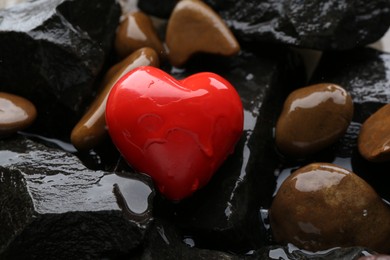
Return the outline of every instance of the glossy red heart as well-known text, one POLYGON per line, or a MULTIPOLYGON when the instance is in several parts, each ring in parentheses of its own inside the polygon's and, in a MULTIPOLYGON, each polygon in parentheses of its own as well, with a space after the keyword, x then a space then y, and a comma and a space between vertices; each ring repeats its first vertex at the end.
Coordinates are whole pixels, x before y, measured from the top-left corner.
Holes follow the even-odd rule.
POLYGON ((145 66, 131 71, 118 81, 109 94, 106 107, 106 121, 109 133, 114 143, 123 156, 134 168, 151 176, 161 193, 171 200, 180 200, 190 195, 199 188, 207 184, 211 177, 226 158, 231 153, 243 130, 243 110, 240 98, 233 86, 226 80, 218 75, 206 72, 195 74, 185 79, 178 81, 163 71, 153 67, 145 66))

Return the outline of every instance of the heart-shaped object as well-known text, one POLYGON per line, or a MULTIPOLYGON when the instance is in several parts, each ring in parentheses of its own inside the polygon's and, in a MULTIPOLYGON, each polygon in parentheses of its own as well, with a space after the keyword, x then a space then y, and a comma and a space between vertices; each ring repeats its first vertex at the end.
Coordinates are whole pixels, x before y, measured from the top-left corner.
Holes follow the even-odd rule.
POLYGON ((120 79, 112 89, 107 100, 106 111, 106 121, 109 133, 115 145, 129 164, 138 170, 151 176, 160 192, 170 200, 180 200, 190 195, 198 189, 206 185, 214 173, 233 150, 236 143, 240 137, 243 129, 243 110, 240 98, 233 86, 226 80, 218 75, 206 72, 196 74, 179 81, 163 71, 149 66, 144 66, 133 70, 120 79))

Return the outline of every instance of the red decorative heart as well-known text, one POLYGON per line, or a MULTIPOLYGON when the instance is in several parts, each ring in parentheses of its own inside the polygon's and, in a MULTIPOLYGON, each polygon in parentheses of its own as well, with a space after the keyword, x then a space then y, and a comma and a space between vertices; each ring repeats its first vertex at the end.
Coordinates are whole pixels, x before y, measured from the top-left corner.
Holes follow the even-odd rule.
POLYGON ((207 184, 211 177, 226 158, 231 153, 243 130, 243 110, 240 98, 233 86, 227 81, 218 75, 206 72, 195 74, 185 79, 178 81, 166 73, 154 67, 144 66, 131 71, 118 81, 109 94, 106 107, 106 121, 111 138, 128 163, 138 170, 151 176, 161 193, 171 200, 180 200, 190 195, 199 188, 207 184))

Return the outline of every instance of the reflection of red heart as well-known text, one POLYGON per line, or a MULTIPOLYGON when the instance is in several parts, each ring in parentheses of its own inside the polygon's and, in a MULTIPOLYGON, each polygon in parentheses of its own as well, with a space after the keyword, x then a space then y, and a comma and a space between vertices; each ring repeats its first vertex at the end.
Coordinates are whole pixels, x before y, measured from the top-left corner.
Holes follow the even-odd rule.
POLYGON ((217 169, 232 151, 242 132, 243 126, 243 112, 241 100, 235 90, 228 81, 213 73, 197 73, 179 82, 164 72, 153 67, 144 66, 131 71, 118 81, 111 91, 106 105, 106 121, 110 135, 114 143, 127 161, 138 170, 151 176, 161 193, 171 200, 179 200, 190 195, 208 182, 217 169))

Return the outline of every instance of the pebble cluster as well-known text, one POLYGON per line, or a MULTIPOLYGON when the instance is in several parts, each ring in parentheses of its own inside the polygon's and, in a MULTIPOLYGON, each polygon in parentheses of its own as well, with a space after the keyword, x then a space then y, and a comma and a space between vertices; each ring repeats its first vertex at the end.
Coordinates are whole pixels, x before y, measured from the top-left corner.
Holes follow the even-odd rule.
MULTIPOLYGON (((297 170, 284 181, 274 198, 270 212, 270 218, 273 236, 275 240, 281 243, 292 243, 302 248, 313 251, 322 250, 338 246, 365 246, 383 253, 389 252, 390 246, 390 216, 389 205, 385 204, 380 197, 370 185, 353 173, 335 165, 324 163, 313 163, 297 170)), ((275 141, 278 148, 286 157, 305 158, 325 149, 336 142, 343 136, 352 120, 354 108, 351 96, 340 86, 332 84, 324 83, 297 89, 288 96, 276 125, 275 141)), ((384 106, 366 120, 360 130, 358 141, 358 147, 362 156, 369 161, 378 162, 388 161, 390 157, 390 128, 390 104, 384 106)))

